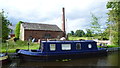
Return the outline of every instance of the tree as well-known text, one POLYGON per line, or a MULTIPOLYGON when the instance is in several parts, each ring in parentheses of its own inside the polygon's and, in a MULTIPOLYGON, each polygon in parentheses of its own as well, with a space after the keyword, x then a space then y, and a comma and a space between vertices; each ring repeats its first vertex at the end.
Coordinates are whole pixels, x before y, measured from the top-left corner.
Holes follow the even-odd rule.
POLYGON ((90 29, 86 29, 87 33, 84 35, 87 37, 92 37, 92 31, 90 29))
POLYGON ((108 20, 109 24, 108 22, 108 26, 110 29, 110 39, 112 43, 113 44, 120 45, 120 6, 119 8, 120 4, 120 1, 113 1, 115 2, 111 1, 108 1, 107 6, 106 4, 107 9, 110 9, 108 13, 107 13, 109 17, 108 16, 108 20))
POLYGON ((86 34, 85 33, 83 30, 76 30, 75 35, 75 36, 82 37, 86 34))
POLYGON ((101 30, 105 28, 101 28, 100 21, 101 18, 100 17, 96 17, 95 15, 91 13, 92 16, 90 28, 91 28, 94 38, 95 37, 102 40, 103 34, 102 35, 103 31, 101 30))
POLYGON ((0 16, 1 20, 0 18, 1 22, 0 23, 2 26, 0 26, 0 30, 1 28, 2 27, 2 32, 1 30, 2 34, 2 42, 6 42, 4 41, 8 39, 8 35, 9 35, 11 29, 7 27, 10 25, 12 25, 8 19, 7 20, 7 16, 5 16, 5 13, 3 9, 1 13, 0 11, 0 16))
POLYGON ((71 33, 67 33, 67 36, 71 36, 71 33))
POLYGON ((71 31, 70 35, 73 36, 75 35, 74 31, 71 31))
POLYGON ((75 35, 74 31, 72 31, 66 35, 70 36, 74 36, 75 35))
POLYGON ((75 34, 74 31, 71 31, 71 35, 73 36, 75 34))
POLYGON ((101 39, 104 40, 109 40, 109 29, 107 27, 102 34, 101 32, 101 39))
POLYGON ((20 34, 20 27, 21 23, 22 23, 24 22, 20 21, 16 24, 15 33, 15 37, 18 38, 19 38, 20 34))
POLYGON ((93 33, 101 33, 101 25, 99 23, 99 18, 95 16, 95 15, 91 13, 92 17, 91 24, 91 26, 90 26, 93 33))

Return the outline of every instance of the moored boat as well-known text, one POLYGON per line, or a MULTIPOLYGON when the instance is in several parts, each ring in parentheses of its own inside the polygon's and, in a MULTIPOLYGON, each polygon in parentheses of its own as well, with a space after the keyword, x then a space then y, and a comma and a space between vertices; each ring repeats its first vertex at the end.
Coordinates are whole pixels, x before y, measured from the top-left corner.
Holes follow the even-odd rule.
POLYGON ((0 62, 2 62, 2 64, 7 63, 9 60, 8 54, 6 53, 0 53, 0 62))
POLYGON ((40 61, 40 60, 44 61, 49 60, 68 59, 74 59, 84 57, 89 57, 98 56, 102 56, 107 55, 107 50, 103 48, 97 48, 97 44, 95 43, 98 43, 92 40, 77 40, 75 41, 43 41, 41 42, 41 46, 40 48, 42 49, 34 50, 29 50, 17 49, 16 51, 20 58, 27 60, 36 60, 40 61))

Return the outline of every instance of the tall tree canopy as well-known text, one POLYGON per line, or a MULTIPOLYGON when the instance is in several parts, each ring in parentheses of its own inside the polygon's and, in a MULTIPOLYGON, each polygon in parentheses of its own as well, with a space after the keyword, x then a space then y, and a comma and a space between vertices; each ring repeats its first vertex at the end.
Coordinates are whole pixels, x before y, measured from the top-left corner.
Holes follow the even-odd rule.
POLYGON ((86 37, 92 37, 92 31, 90 29, 86 29, 87 33, 86 32, 86 37))
POLYGON ((16 24, 15 33, 15 37, 18 38, 19 38, 20 34, 20 27, 21 23, 22 23, 24 22, 20 21, 16 24))
POLYGON ((11 29, 7 27, 10 25, 12 25, 8 19, 7 20, 7 16, 5 16, 5 13, 3 9, 1 13, 0 11, 0 21, 1 19, 0 24, 3 26, 0 26, 0 30, 2 27, 2 31, 1 30, 0 32, 2 32, 2 37, 2 41, 5 41, 7 39, 11 29))
POLYGON ((71 31, 71 35, 74 35, 75 34, 74 31, 71 31))
POLYGON ((108 20, 109 24, 108 22, 109 25, 107 26, 110 27, 110 38, 112 43, 118 45, 120 45, 120 1, 108 1, 107 5, 105 6, 109 9, 110 9, 108 13, 108 17, 109 15, 108 20))
POLYGON ((85 33, 83 30, 76 30, 75 35, 75 36, 82 37, 86 34, 85 33))
POLYGON ((91 13, 92 17, 91 22, 91 26, 90 26, 93 33, 101 33, 101 25, 99 23, 99 18, 95 16, 95 15, 91 13))

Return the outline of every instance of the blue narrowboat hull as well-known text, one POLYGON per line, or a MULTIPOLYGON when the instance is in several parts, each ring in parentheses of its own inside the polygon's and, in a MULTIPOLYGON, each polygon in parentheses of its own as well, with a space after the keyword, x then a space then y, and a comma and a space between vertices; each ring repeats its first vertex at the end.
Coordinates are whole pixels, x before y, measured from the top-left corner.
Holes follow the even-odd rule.
MULTIPOLYGON (((87 57, 103 56, 106 56, 107 55, 107 51, 105 50, 90 51, 85 51, 87 52, 83 51, 85 52, 69 52, 57 53, 53 54, 55 53, 46 53, 36 52, 32 52, 32 49, 31 51, 25 50, 19 50, 18 53, 19 57, 23 59, 23 60, 34 61, 43 61, 56 60, 69 59, 75 59, 87 57)), ((35 51, 34 49, 33 51, 35 51)))
POLYGON ((16 50, 17 54, 21 57, 20 58, 27 60, 40 60, 38 61, 43 60, 41 61, 53 60, 68 59, 75 59, 84 57, 88 57, 101 56, 107 55, 107 50, 105 49, 99 48, 101 49, 97 48, 97 44, 96 44, 97 42, 90 40, 83 40, 79 41, 79 40, 77 41, 42 41, 41 44, 41 49, 39 50, 24 50, 18 49, 16 50))

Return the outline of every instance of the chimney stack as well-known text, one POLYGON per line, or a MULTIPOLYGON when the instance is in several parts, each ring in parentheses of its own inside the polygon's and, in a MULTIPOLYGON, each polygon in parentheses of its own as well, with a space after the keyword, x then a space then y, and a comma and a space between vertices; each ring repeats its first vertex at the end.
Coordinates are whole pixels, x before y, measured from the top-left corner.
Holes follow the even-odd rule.
POLYGON ((65 8, 63 6, 62 11, 63 13, 62 18, 63 22, 62 25, 63 37, 66 37, 65 24, 65 8))

